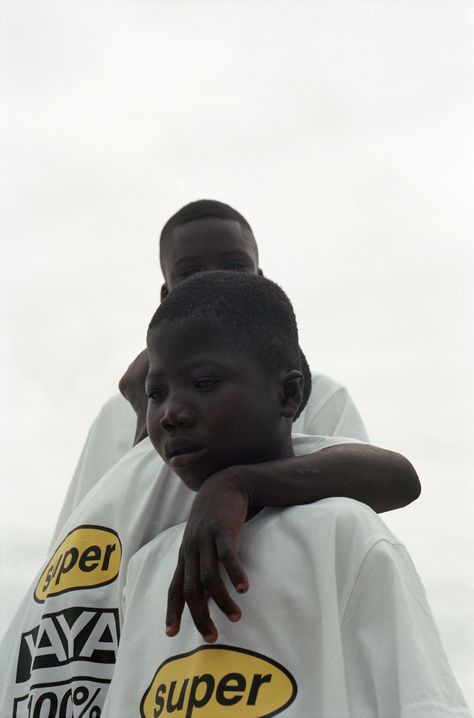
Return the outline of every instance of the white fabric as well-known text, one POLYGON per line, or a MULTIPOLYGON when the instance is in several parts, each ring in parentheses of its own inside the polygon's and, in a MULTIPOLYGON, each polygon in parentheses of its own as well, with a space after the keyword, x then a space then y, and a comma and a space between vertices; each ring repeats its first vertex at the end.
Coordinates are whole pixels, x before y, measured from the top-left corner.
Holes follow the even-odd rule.
POLYGON ((313 373, 311 393, 305 408, 293 425, 293 432, 319 436, 340 436, 354 438, 364 442, 370 441, 359 413, 348 391, 345 387, 326 375, 313 373))
MULTIPOLYGON (((91 707, 101 708, 112 675, 122 619, 120 603, 128 563, 131 556, 160 532, 186 519, 194 496, 164 464, 147 438, 130 450, 88 493, 61 529, 53 550, 28 591, 0 645, 0 718, 46 718, 57 709, 59 718, 80 716, 88 700, 93 700, 91 707), (40 589, 47 585, 56 595, 43 596, 40 589), (111 570, 121 551, 121 558, 116 571, 111 570)), ((349 441, 347 439, 301 436, 294 439, 295 453, 301 454, 349 441)))
MULTIPOLYGON (((91 489, 60 531, 54 549, 59 548, 69 533, 74 540, 67 550, 77 549, 81 556, 92 542, 85 541, 83 526, 91 526, 114 547, 111 556, 115 558, 122 552, 118 575, 103 573, 110 583, 93 587, 103 565, 104 549, 97 568, 93 549, 86 557, 83 571, 78 571, 79 579, 66 592, 50 596, 41 604, 34 597, 35 587, 45 585, 47 578, 38 581, 56 551, 53 550, 28 591, 0 645, 0 718, 24 717, 80 716, 90 698, 95 697, 91 707, 102 706, 113 670, 121 621, 120 600, 128 563, 132 554, 161 531, 186 519, 194 496, 163 463, 147 438, 132 449, 91 489), (83 578, 89 581, 90 587, 80 586, 83 578), (30 699, 33 707, 28 709, 30 699)), ((62 574, 56 589, 60 589, 73 573, 73 569, 62 574)), ((61 567, 61 560, 56 575, 49 580, 53 587, 61 567)), ((70 553, 65 560, 65 569, 73 561, 70 553)))
POLYGON ((121 394, 117 394, 106 402, 93 422, 90 428, 77 465, 64 500, 51 541, 55 542, 60 530, 65 522, 87 493, 111 467, 115 465, 132 447, 136 428, 136 415, 130 403, 124 399, 121 394))
POLYGON ((364 505, 348 499, 335 498, 285 510, 265 509, 244 527, 238 546, 250 583, 249 593, 236 598, 244 613, 240 622, 232 624, 213 606, 211 612, 219 633, 218 643, 206 648, 185 607, 180 633, 172 639, 164 636, 166 597, 184 527, 172 527, 144 547, 130 562, 125 593, 125 620, 116 668, 102 718, 158 718, 172 715, 178 718, 217 718, 274 715, 294 696, 294 700, 280 713, 287 718, 442 718, 470 716, 447 661, 419 578, 406 551, 374 512, 364 505), (279 691, 277 682, 286 671, 294 678, 295 692, 288 677, 279 691))
MULTIPOLYGON (((105 404, 92 424, 58 518, 51 545, 55 544, 61 528, 85 495, 110 468, 132 447, 136 426, 136 416, 131 406, 119 393, 113 397, 105 404)), ((293 427, 293 432, 311 435, 351 437, 366 442, 368 437, 361 418, 346 388, 324 374, 312 374, 312 390, 307 405, 293 427)))

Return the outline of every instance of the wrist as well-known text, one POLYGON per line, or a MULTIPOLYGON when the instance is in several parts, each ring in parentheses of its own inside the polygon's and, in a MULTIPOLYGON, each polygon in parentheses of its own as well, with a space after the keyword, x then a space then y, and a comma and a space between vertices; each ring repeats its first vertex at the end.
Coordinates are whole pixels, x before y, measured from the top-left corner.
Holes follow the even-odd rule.
POLYGON ((229 489, 236 492, 245 498, 249 507, 256 508, 266 504, 264 501, 263 505, 260 498, 264 493, 262 489, 266 484, 266 480, 264 468, 265 464, 252 464, 250 465, 238 465, 229 467, 221 472, 224 476, 222 477, 229 489))

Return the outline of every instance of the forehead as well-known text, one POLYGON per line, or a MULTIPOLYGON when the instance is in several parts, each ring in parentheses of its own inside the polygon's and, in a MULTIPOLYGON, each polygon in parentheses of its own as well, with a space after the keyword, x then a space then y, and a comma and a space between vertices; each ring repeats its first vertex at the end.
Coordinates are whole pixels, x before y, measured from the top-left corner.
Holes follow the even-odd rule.
POLYGON ((147 339, 151 373, 157 371, 165 373, 179 371, 183 368, 191 367, 200 362, 207 362, 230 366, 237 366, 243 370, 250 367, 253 374, 259 366, 257 359, 248 348, 240 345, 231 331, 225 328, 217 321, 201 317, 197 319, 184 319, 165 321, 152 329, 148 334, 147 339))
POLYGON ((175 265, 180 262, 192 258, 207 258, 209 254, 238 253, 246 254, 257 262, 257 249, 255 240, 251 232, 236 220, 213 218, 203 218, 175 227, 163 246, 161 259, 163 264, 169 267, 175 265))

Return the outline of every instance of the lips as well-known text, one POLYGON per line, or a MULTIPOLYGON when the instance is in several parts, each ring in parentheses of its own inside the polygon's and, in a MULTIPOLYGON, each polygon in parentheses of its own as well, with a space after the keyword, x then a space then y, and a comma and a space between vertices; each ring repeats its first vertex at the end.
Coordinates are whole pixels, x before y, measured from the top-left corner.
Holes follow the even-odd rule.
POLYGON ((177 468, 198 462, 208 450, 199 446, 189 439, 185 437, 174 437, 166 440, 164 447, 165 462, 172 468, 177 468))

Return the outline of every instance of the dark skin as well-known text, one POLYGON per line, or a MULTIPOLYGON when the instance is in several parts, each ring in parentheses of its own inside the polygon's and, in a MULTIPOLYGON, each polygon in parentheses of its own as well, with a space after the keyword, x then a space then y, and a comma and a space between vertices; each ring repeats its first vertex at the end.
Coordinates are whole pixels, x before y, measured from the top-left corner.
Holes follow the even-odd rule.
MULTIPOLYGON (((333 447, 306 456, 288 457, 253 464, 229 466, 211 475, 197 492, 186 528, 175 574, 169 592, 167 619, 167 634, 174 635, 178 632, 182 610, 187 602, 197 627, 204 636, 213 637, 208 608, 208 598, 212 597, 227 616, 240 616, 240 611, 224 586, 219 573, 219 563, 224 567, 237 591, 247 591, 248 579, 238 559, 236 549, 238 537, 249 507, 298 505, 333 496, 345 496, 365 503, 378 513, 403 507, 415 500, 420 494, 420 482, 411 464, 399 454, 384 452, 382 459, 377 448, 355 444, 333 447), (193 568, 200 565, 200 576, 193 568)), ((259 273, 257 248, 253 235, 236 221, 212 218, 194 221, 174 229, 173 240, 162 247, 161 262, 165 280, 161 292, 162 299, 189 276, 201 271, 226 270, 259 273)), ((136 443, 147 435, 145 382, 148 366, 147 352, 142 352, 130 366, 120 383, 120 389, 137 413, 136 443)))
MULTIPOLYGON (((161 261, 165 282, 160 290, 162 302, 172 290, 188 277, 203 271, 228 270, 256 274, 261 274, 258 264, 258 252, 256 243, 251 232, 234 220, 222 220, 209 218, 191 222, 175 228, 172 242, 167 243, 161 252, 161 261)), ((144 349, 132 362, 119 382, 119 389, 135 410, 137 421, 134 445, 147 436, 146 421, 147 400, 144 388, 148 367, 148 353, 144 349)))
MULTIPOLYGON (((307 492, 304 457, 295 457, 291 439, 291 423, 301 401, 303 377, 298 370, 275 372, 270 376, 248 351, 236 351, 224 329, 210 321, 195 324, 190 320, 156 327, 148 336, 150 368, 146 383, 149 401, 147 422, 150 439, 162 458, 191 490, 197 491, 202 520, 208 527, 210 541, 202 543, 201 552, 191 551, 178 564, 168 603, 167 634, 173 636, 179 631, 181 614, 186 600, 194 621, 205 641, 212 643, 219 637, 208 607, 209 595, 232 622, 240 619, 241 611, 226 589, 218 570, 219 561, 224 565, 236 590, 241 593, 248 588, 248 580, 233 549, 229 551, 220 529, 213 535, 213 526, 209 532, 209 514, 221 517, 228 522, 228 532, 234 533, 233 546, 245 521, 263 505, 285 506, 278 494, 269 502, 265 485, 282 466, 281 477, 291 467, 299 466, 301 470, 291 474, 292 490, 302 504, 312 501, 314 495, 307 492)), ((332 483, 343 473, 354 474, 362 481, 385 472, 401 475, 414 472, 409 462, 399 455, 376 447, 357 444, 347 444, 325 449, 312 455, 312 468, 319 464, 320 475, 328 490, 327 496, 333 496, 332 483)))
POLYGON ((135 412, 137 419, 136 429, 133 444, 134 446, 147 436, 146 415, 148 402, 146 394, 144 389, 146 377, 148 372, 148 353, 145 348, 132 362, 125 373, 119 381, 119 389, 122 394, 132 406, 135 412))

